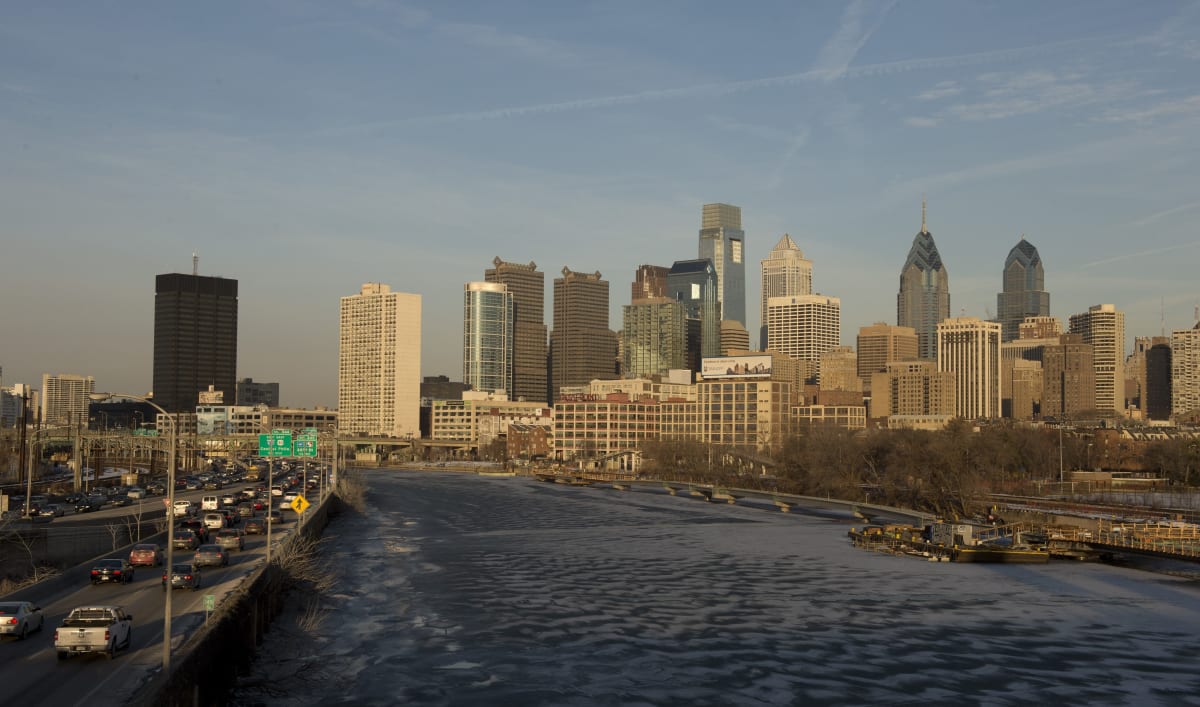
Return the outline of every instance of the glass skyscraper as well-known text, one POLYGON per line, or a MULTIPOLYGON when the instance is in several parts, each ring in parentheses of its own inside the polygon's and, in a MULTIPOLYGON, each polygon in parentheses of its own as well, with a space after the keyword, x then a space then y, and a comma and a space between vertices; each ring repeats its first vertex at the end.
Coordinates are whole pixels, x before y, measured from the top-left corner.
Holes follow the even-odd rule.
POLYGON ((1043 265, 1037 249, 1022 236, 1020 242, 1012 248, 1006 259, 1003 274, 1003 290, 997 297, 997 320, 1002 324, 1002 342, 1016 340, 1019 335, 1019 325, 1028 316, 1049 316, 1050 296, 1044 289, 1044 274, 1043 265))
POLYGON ((689 368, 699 371, 699 358, 721 356, 720 336, 722 315, 722 308, 718 300, 717 276, 712 262, 705 258, 692 260, 675 261, 666 277, 667 296, 683 304, 688 322, 689 368))
POLYGON ((923 201, 921 231, 915 236, 900 276, 900 285, 897 300, 897 326, 914 328, 918 338, 918 354, 921 359, 937 360, 937 325, 950 315, 950 298, 947 271, 943 264, 931 234, 926 227, 925 206, 923 201))
POLYGON ((716 276, 716 297, 721 306, 722 318, 740 322, 746 328, 744 237, 742 229, 740 207, 726 204, 705 204, 702 209, 702 226, 699 233, 699 258, 711 260, 716 276))
POLYGON ((475 390, 489 393, 502 391, 511 399, 513 395, 513 374, 514 298, 504 283, 472 282, 464 286, 463 342, 463 381, 475 390))

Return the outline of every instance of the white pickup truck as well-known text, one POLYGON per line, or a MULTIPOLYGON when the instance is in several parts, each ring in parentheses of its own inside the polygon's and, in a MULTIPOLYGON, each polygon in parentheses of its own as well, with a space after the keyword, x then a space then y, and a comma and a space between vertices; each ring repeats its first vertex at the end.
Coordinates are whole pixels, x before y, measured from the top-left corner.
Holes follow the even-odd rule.
POLYGON ((104 653, 110 660, 118 649, 127 649, 131 646, 133 617, 118 606, 89 606, 72 609, 54 635, 54 644, 59 660, 65 659, 72 655, 88 653, 104 653))

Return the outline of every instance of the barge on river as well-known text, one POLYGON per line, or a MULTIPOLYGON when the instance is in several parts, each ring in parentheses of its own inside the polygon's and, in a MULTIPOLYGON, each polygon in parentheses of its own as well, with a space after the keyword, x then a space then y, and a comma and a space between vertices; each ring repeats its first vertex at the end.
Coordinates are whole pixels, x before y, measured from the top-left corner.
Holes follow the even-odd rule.
POLYGON ((854 546, 925 558, 931 561, 1042 564, 1049 562, 1050 552, 1044 547, 1036 547, 1021 543, 1019 533, 1005 535, 992 526, 976 526, 972 524, 939 523, 923 528, 894 525, 881 526, 873 525, 851 529, 848 534, 854 546))

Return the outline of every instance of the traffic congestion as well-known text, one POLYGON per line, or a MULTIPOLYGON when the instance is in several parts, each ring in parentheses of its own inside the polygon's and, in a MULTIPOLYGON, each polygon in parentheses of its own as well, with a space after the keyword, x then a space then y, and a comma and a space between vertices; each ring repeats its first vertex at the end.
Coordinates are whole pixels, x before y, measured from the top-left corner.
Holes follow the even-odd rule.
POLYGON ((174 506, 167 510, 166 479, 147 479, 143 484, 95 488, 81 498, 46 493, 30 500, 40 514, 47 508, 63 509, 61 515, 49 516, 55 524, 90 523, 98 514, 118 518, 130 513, 129 505, 153 503, 154 513, 174 522, 171 565, 167 566, 166 534, 152 535, 126 548, 64 571, 42 596, 29 596, 40 584, 20 593, 20 602, 0 598, 0 644, 0 681, 8 695, 22 694, 30 704, 80 703, 135 687, 147 673, 160 667, 165 592, 173 592, 171 641, 175 649, 203 623, 210 609, 262 563, 271 528, 274 544, 285 540, 306 503, 317 503, 327 481, 327 469, 317 464, 302 465, 249 459, 240 464, 214 464, 204 472, 177 479, 174 506))

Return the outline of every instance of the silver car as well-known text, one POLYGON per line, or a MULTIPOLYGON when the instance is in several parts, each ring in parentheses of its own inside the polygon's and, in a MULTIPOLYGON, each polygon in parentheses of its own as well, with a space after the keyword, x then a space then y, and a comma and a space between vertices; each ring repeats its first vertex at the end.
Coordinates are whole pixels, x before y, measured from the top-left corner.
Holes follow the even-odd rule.
POLYGON ((23 640, 30 633, 42 630, 44 618, 40 607, 30 602, 0 602, 0 635, 14 635, 23 640))

